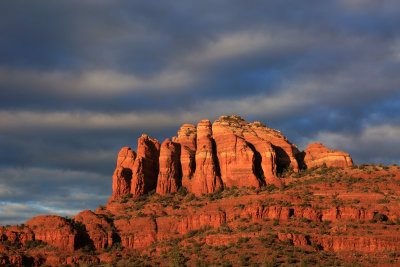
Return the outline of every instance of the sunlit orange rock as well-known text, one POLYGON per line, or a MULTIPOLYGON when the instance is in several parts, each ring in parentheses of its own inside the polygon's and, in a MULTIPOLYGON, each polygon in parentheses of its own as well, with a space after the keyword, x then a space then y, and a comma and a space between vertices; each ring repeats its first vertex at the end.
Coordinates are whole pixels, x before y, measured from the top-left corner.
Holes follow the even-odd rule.
POLYGON ((12 243, 12 244, 19 243, 24 244, 28 241, 33 241, 34 239, 34 235, 33 231, 29 228, 27 227, 14 225, 6 228, 2 227, 0 227, 0 241, 8 241, 12 243))
POLYGON ((239 187, 247 186, 259 188, 265 183, 260 174, 261 164, 261 159, 256 156, 257 151, 253 151, 252 144, 248 143, 241 135, 241 130, 240 125, 234 125, 229 122, 231 121, 222 120, 218 120, 213 123, 212 129, 213 135, 216 145, 217 156, 219 163, 221 178, 225 186, 230 187, 234 186, 239 187))
POLYGON ((131 193, 134 197, 138 197, 156 189, 157 184, 157 180, 159 169, 159 164, 158 160, 160 151, 160 143, 155 139, 153 139, 148 136, 144 134, 138 139, 137 157, 132 168, 131 193))
POLYGON ((35 240, 40 240, 51 244, 61 249, 66 250, 72 251, 79 248, 82 244, 80 242, 80 237, 77 231, 68 220, 62 217, 54 215, 42 215, 33 218, 26 222, 26 226, 33 230, 35 236, 35 240))
POLYGON ((320 143, 313 143, 308 146, 306 150, 304 150, 304 163, 308 169, 309 168, 325 165, 328 167, 345 167, 352 166, 353 162, 349 154, 341 151, 328 149, 320 143))
POLYGON ((89 238, 86 243, 93 246, 97 249, 101 249, 109 247, 113 244, 113 228, 111 224, 105 219, 96 214, 89 210, 86 210, 81 212, 77 215, 71 218, 80 223, 84 226, 89 238))
POLYGON ((196 161, 195 157, 196 153, 196 146, 197 130, 195 125, 189 124, 184 124, 178 131, 178 136, 175 142, 179 142, 181 146, 181 153, 180 160, 182 172, 182 184, 186 189, 191 190, 191 181, 193 177, 195 171, 196 165, 196 161))
POLYGON ((113 194, 109 201, 116 200, 130 193, 131 182, 132 178, 132 171, 133 167, 136 157, 136 153, 129 147, 125 147, 121 149, 118 155, 117 162, 117 166, 114 172, 113 177, 113 182, 112 186, 113 190, 113 194))
POLYGON ((159 165, 159 170, 156 193, 163 195, 173 192, 177 192, 181 184, 180 154, 181 149, 179 143, 173 142, 168 138, 163 143, 160 150, 159 165))
POLYGON ((216 154, 214 141, 212 137, 212 133, 211 122, 208 120, 203 120, 198 123, 197 128, 197 139, 196 162, 196 170, 193 178, 191 184, 192 186, 190 191, 197 195, 212 193, 220 189, 223 187, 219 172, 218 161, 216 154))

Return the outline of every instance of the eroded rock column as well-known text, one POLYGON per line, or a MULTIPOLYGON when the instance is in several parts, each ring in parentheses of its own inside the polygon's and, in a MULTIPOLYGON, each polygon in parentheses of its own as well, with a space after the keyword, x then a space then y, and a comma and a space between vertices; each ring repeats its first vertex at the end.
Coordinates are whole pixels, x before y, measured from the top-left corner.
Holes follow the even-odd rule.
POLYGON ((159 171, 157 183, 157 187, 156 192, 161 195, 164 195, 173 192, 177 192, 181 184, 180 152, 181 150, 179 143, 173 142, 168 138, 162 143, 160 151, 159 164, 159 171))
POLYGON ((137 197, 145 194, 156 188, 157 184, 157 180, 159 169, 159 162, 158 162, 160 150, 160 143, 155 139, 153 139, 148 136, 144 134, 138 139, 137 157, 132 169, 131 194, 135 197, 137 197))
POLYGON ((197 128, 197 140, 196 163, 196 169, 194 177, 192 181, 192 185, 191 192, 197 195, 212 193, 222 188, 222 183, 221 179, 219 175, 218 160, 216 156, 214 145, 212 137, 212 133, 211 122, 208 120, 203 120, 198 123, 197 128))

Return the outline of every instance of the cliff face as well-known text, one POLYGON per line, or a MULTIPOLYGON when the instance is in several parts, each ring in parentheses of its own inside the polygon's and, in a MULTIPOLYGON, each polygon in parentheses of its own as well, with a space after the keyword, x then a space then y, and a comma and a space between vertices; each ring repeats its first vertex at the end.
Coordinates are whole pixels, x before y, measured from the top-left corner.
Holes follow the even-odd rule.
POLYGON ((137 154, 128 147, 123 147, 118 156, 117 165, 113 178, 113 195, 109 201, 117 200, 130 193, 134 197, 141 196, 153 190, 160 194, 167 194, 178 191, 182 185, 187 191, 197 195, 213 193, 224 188, 237 187, 251 187, 260 188, 268 183, 279 187, 283 182, 278 178, 278 174, 287 169, 291 169, 295 172, 299 171, 301 167, 306 168, 324 165, 336 167, 344 167, 353 165, 349 155, 343 152, 330 150, 319 144, 312 144, 304 152, 300 152, 296 146, 288 141, 280 132, 269 128, 259 122, 249 123, 238 116, 222 116, 212 124, 209 120, 201 120, 197 126, 190 124, 184 124, 178 131, 178 136, 171 139, 166 139, 162 145, 156 140, 144 135, 138 140, 138 150, 137 154))

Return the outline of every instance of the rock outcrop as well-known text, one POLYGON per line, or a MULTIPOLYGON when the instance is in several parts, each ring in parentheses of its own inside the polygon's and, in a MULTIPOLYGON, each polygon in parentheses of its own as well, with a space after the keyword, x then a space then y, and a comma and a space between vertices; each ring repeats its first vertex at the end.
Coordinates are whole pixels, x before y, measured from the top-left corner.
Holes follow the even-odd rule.
POLYGON ((136 153, 129 147, 125 147, 121 149, 118 155, 117 166, 114 172, 112 188, 113 188, 113 194, 110 200, 115 200, 120 198, 123 196, 130 194, 131 183, 132 177, 132 171, 136 157, 136 153))
POLYGON ((320 144, 311 144, 304 152, 300 152, 296 146, 288 141, 281 132, 267 127, 259 122, 249 123, 240 117, 234 115, 230 116, 222 116, 212 124, 209 120, 201 120, 197 126, 190 124, 184 124, 178 131, 178 136, 166 140, 162 145, 156 140, 144 134, 138 141, 138 149, 137 154, 128 147, 123 147, 118 156, 117 165, 113 177, 113 195, 109 201, 117 200, 129 195, 136 197, 141 196, 153 190, 163 195, 178 191, 182 185, 187 191, 197 195, 213 193, 225 187, 251 187, 260 188, 268 183, 279 187, 283 184, 278 175, 286 170, 291 169, 296 172, 303 168, 309 168, 325 164, 329 167, 344 167, 353 165, 349 155, 343 152, 329 149, 320 144))
POLYGON ((96 249, 103 249, 109 247, 113 244, 113 240, 116 239, 113 230, 113 226, 104 218, 96 214, 89 210, 86 210, 81 212, 72 219, 84 226, 89 238, 85 243, 92 246, 96 249))
POLYGON ((62 217, 54 215, 42 215, 33 218, 26 222, 26 226, 33 230, 35 236, 35 240, 40 240, 46 242, 64 250, 72 251, 80 247, 81 243, 81 237, 77 230, 73 226, 70 221, 62 217))
POLYGON ((178 132, 178 136, 176 141, 180 143, 181 147, 181 154, 180 159, 182 174, 182 186, 186 188, 187 190, 191 190, 191 180, 193 177, 196 167, 196 161, 195 157, 196 153, 196 146, 197 130, 195 125, 189 124, 184 124, 178 132))
POLYGON ((138 140, 137 157, 132 168, 131 193, 134 197, 137 197, 145 194, 155 189, 157 185, 157 180, 159 169, 159 163, 160 143, 155 139, 153 139, 148 136, 144 134, 138 140))
POLYGON ((304 152, 304 163, 308 169, 309 168, 325 165, 324 164, 328 167, 345 167, 352 166, 353 162, 349 154, 341 151, 328 149, 320 143, 314 143, 310 144, 304 152))
POLYGON ((5 228, 0 226, 0 241, 8 241, 13 244, 18 243, 25 244, 29 241, 33 241, 34 239, 34 234, 33 232, 30 228, 17 226, 15 225, 16 226, 12 226, 5 228))
POLYGON ((262 140, 270 142, 272 146, 276 156, 276 164, 277 172, 281 172, 288 168, 292 168, 295 172, 299 172, 299 164, 296 156, 300 153, 297 147, 288 141, 286 137, 283 136, 281 132, 267 127, 263 125, 259 122, 249 123, 249 127, 255 134, 255 135, 262 139, 262 140))
POLYGON ((214 141, 212 137, 212 131, 211 122, 208 120, 203 120, 198 123, 197 128, 197 137, 196 164, 196 170, 193 178, 191 184, 192 187, 191 190, 195 195, 207 194, 215 192, 223 187, 222 182, 220 177, 220 173, 215 148, 214 141))
POLYGON ((180 157, 180 143, 172 142, 168 137, 163 143, 160 150, 159 165, 159 170, 156 193, 163 195, 173 192, 177 192, 179 187, 181 186, 181 180, 180 157))
POLYGON ((246 186, 259 188, 264 184, 263 177, 261 177, 261 160, 258 152, 252 149, 252 144, 248 143, 243 137, 236 134, 236 130, 241 128, 230 125, 230 121, 218 120, 212 125, 213 137, 215 141, 221 176, 222 181, 226 187, 233 187, 231 186, 241 187, 246 186))

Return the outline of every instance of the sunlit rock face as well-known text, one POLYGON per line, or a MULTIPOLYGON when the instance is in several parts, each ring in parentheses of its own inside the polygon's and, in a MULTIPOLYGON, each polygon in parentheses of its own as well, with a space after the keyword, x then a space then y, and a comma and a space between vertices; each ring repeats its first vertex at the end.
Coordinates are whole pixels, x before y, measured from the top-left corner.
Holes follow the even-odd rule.
POLYGON ((222 116, 212 124, 209 120, 201 120, 196 126, 192 124, 185 124, 181 126, 176 137, 166 139, 162 145, 156 140, 144 134, 138 139, 137 154, 129 147, 122 148, 118 155, 117 164, 113 177, 113 194, 109 201, 117 200, 125 197, 138 197, 153 191, 162 195, 177 192, 181 186, 187 191, 197 195, 213 193, 224 188, 239 187, 250 187, 259 188, 269 184, 281 187, 282 181, 278 177, 281 172, 290 169, 297 173, 301 168, 308 168, 323 165, 337 167, 344 167, 353 165, 352 160, 348 154, 343 152, 329 149, 318 143, 310 145, 305 151, 301 152, 279 131, 270 128, 259 122, 248 123, 239 116, 222 116))
POLYGON ((327 148, 320 143, 314 143, 310 144, 304 152, 304 163, 308 169, 309 168, 325 165, 324 164, 328 167, 345 167, 352 166, 353 162, 349 154, 344 152, 327 148))

